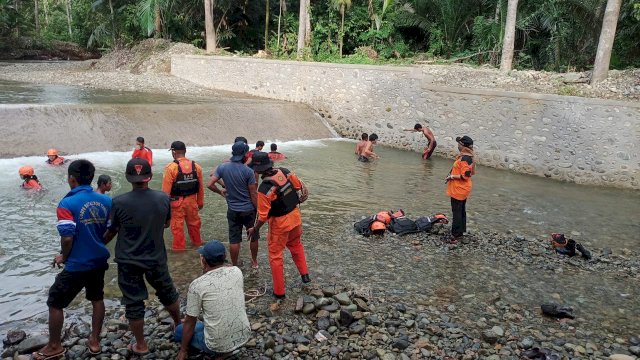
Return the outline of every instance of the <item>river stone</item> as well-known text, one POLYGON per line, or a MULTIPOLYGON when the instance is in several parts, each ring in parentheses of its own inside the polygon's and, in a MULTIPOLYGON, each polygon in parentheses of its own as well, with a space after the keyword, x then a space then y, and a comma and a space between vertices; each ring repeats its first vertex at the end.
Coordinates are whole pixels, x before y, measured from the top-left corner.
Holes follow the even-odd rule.
POLYGON ((22 330, 12 330, 7 333, 7 334, 5 339, 3 339, 3 343, 5 347, 14 345, 19 343, 25 339, 26 337, 26 333, 22 330))
MULTIPOLYGON (((114 327, 119 330, 128 330, 129 326, 128 322, 115 319, 111 319, 107 321, 105 326, 110 327, 114 327)), ((169 323, 173 323, 172 319, 169 323)))
POLYGON ((269 336, 265 341, 264 345, 264 349, 271 349, 275 347, 275 342, 274 338, 269 336))
POLYGON ((521 342, 521 347, 526 350, 530 349, 534 345, 534 341, 533 339, 529 337, 525 337, 521 342))
POLYGON ((314 303, 317 299, 315 297, 307 295, 306 294, 303 298, 303 301, 305 304, 310 303, 314 303))
POLYGON ((369 306, 367 305, 365 301, 359 298, 355 298, 354 301, 360 311, 367 312, 371 311, 370 310, 369 306))
POLYGON ((31 337, 27 338, 21 342, 16 346, 16 351, 22 354, 30 353, 43 347, 48 344, 48 336, 44 335, 38 335, 31 337))
POLYGON ((633 355, 640 356, 640 346, 633 346, 629 347, 629 350, 633 355))
POLYGON ((333 346, 329 348, 329 352, 331 356, 336 357, 337 357, 341 350, 337 347, 335 346, 333 346))
POLYGON ((378 315, 376 314, 374 314, 369 316, 365 319, 368 325, 378 326, 382 323, 381 322, 378 315))
POLYGON ((636 346, 640 345, 640 338, 634 336, 630 336, 632 337, 629 337, 628 341, 631 345, 636 346))
POLYGON ((351 300, 349 297, 348 293, 344 292, 342 293, 340 293, 333 296, 339 303, 341 305, 347 305, 351 304, 351 300))
POLYGON ((275 353, 279 353, 283 351, 284 349, 284 345, 280 344, 279 344, 275 346, 274 351, 275 353))
POLYGON ((612 354, 614 355, 610 355, 608 359, 611 360, 635 360, 634 357, 628 355, 622 354, 612 354))
POLYGON ((322 309, 327 311, 329 312, 333 312, 339 309, 340 307, 340 306, 337 302, 333 301, 333 302, 323 307, 322 309))
POLYGON ((294 311, 296 312, 300 312, 303 310, 304 304, 304 298, 302 297, 298 297, 294 311))
POLYGON ((322 291, 325 297, 331 297, 336 294, 336 287, 334 286, 327 286, 322 288, 322 291))
POLYGON ((406 349, 409 345, 409 343, 406 339, 402 338, 395 338, 397 339, 393 339, 392 346, 394 348, 396 348, 402 350, 406 349))
POLYGON ((313 303, 305 303, 303 307, 302 313, 305 314, 309 314, 315 311, 315 307, 313 303))
POLYGON ((328 317, 322 317, 317 320, 317 328, 320 330, 326 330, 328 329, 330 325, 330 319, 329 321, 328 317))
POLYGON ((365 325, 359 323, 355 323, 350 326, 349 331, 352 334, 361 334, 365 329, 365 325))
POLYGON ((329 318, 330 314, 328 311, 325 310, 321 310, 317 312, 316 317, 317 319, 325 317, 329 318))
POLYGON ((406 305, 402 304, 397 304, 396 306, 396 310, 403 313, 407 311, 406 305))
POLYGON ((499 337, 498 336, 493 330, 486 330, 482 332, 482 334, 481 339, 490 344, 495 344, 498 340, 499 337))
POLYGON ((259 322, 251 325, 251 330, 253 331, 257 331, 263 327, 265 323, 259 322))
POLYGON ((322 307, 331 303, 331 301, 330 299, 325 297, 320 297, 322 298, 318 298, 314 303, 314 304, 317 309, 321 309, 322 307))
POLYGON ((504 331, 502 327, 498 326, 493 326, 491 330, 498 336, 500 337, 504 336, 504 331))
POLYGON ((340 311, 340 324, 345 327, 349 326, 352 322, 353 324, 354 319, 353 315, 350 312, 343 309, 343 310, 340 311))

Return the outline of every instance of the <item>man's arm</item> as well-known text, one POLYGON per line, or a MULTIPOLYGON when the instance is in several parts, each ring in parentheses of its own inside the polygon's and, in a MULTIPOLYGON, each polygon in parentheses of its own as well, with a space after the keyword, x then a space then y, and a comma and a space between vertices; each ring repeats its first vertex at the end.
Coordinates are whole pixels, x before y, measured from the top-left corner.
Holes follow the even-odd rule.
POLYGON ((199 187, 197 195, 197 199, 198 209, 202 209, 204 205, 204 181, 202 168, 200 165, 196 164, 196 168, 197 174, 199 181, 199 187))
POLYGON ((170 194, 171 193, 171 189, 176 178, 177 174, 177 169, 174 164, 176 163, 170 163, 165 169, 162 182, 162 191, 166 193, 166 194, 170 194))
POLYGON ((183 328, 181 344, 180 350, 177 359, 180 360, 184 360, 188 358, 189 344, 193 336, 197 320, 197 318, 186 314, 183 324, 183 328))
POLYGON ((371 150, 372 146, 372 144, 368 144, 364 151, 363 150, 363 155, 366 157, 371 157, 378 158, 378 155, 374 152, 371 150))
POLYGON ((73 244, 73 237, 76 231, 76 224, 73 215, 69 209, 65 208, 63 204, 61 203, 56 210, 58 220, 57 227, 61 240, 60 239, 61 247, 61 254, 54 257, 54 266, 59 265, 65 262, 70 254, 73 244))
POLYGON ((103 240, 105 244, 107 244, 118 234, 119 230, 119 221, 115 213, 115 209, 112 208, 112 210, 110 214, 108 224, 108 228, 104 235, 104 239, 103 240))
POLYGON ((224 189, 219 189, 216 184, 220 179, 217 175, 213 174, 214 175, 211 175, 210 179, 207 185, 207 188, 212 191, 224 197, 226 197, 226 190, 224 189))
MULTIPOLYGON (((247 229, 247 235, 249 239, 252 239, 259 231, 261 227, 265 224, 268 219, 268 214, 271 208, 271 200, 267 194, 263 193, 263 191, 257 191, 257 204, 258 202, 256 221, 255 225, 251 228, 247 229)), ((271 196, 276 196, 275 192, 271 192, 271 196)))
POLYGON ((257 210, 258 206, 258 199, 257 188, 257 184, 252 184, 248 185, 248 188, 251 200, 252 203, 257 210))

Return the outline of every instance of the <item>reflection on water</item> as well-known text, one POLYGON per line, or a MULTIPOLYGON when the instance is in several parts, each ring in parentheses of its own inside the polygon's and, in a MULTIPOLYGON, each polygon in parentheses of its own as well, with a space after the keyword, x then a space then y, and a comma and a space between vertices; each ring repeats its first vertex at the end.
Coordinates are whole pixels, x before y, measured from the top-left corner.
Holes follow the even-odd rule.
MULTIPOLYGON (((442 250, 418 252, 402 240, 367 240, 353 236, 352 223, 361 217, 384 209, 403 208, 410 216, 429 215, 436 212, 450 213, 449 200, 446 196, 444 178, 449 170, 451 160, 433 159, 424 163, 416 153, 380 148, 381 161, 366 164, 355 161, 352 142, 328 140, 280 144, 280 149, 290 158, 282 164, 297 173, 311 189, 311 196, 303 206, 304 241, 312 274, 319 280, 354 281, 397 294, 415 297, 429 296, 437 286, 450 285, 459 289, 461 295, 472 294, 479 299, 490 299, 499 293, 505 300, 532 306, 551 299, 554 293, 561 294, 562 300, 594 313, 588 321, 595 326, 618 327, 625 331, 640 331, 640 324, 624 321, 637 306, 640 295, 636 281, 597 275, 576 279, 544 272, 532 273, 530 268, 495 254, 460 255, 442 250)), ((635 191, 586 187, 479 167, 474 178, 474 191, 467 205, 470 231, 489 230, 508 232, 541 240, 553 231, 571 233, 594 250, 604 247, 639 249, 640 241, 637 236, 640 194, 635 191)), ((46 310, 46 293, 56 272, 48 265, 60 247, 55 228, 55 206, 68 190, 64 168, 46 167, 41 157, 0 160, 0 168, 7 176, 0 178, 0 253, 0 324, 29 317, 46 310), (24 164, 32 165, 47 191, 33 194, 20 190, 17 169, 24 164)), ((203 212, 203 238, 227 240, 226 204, 220 196, 208 191, 203 212)), ((92 153, 81 156, 95 162, 97 174, 109 174, 113 180, 113 196, 129 190, 122 172, 130 153, 92 153)), ((194 251, 169 255, 173 275, 181 290, 201 272, 194 251)), ((188 156, 202 164, 208 171, 228 156, 230 146, 188 149, 188 156)), ((152 188, 160 188, 162 167, 171 160, 168 152, 159 150, 154 153, 155 176, 151 183, 152 188)), ((108 273, 106 294, 113 299, 119 296, 115 276, 116 267, 112 266, 108 273)), ((262 267, 269 269, 264 244, 258 257, 262 267)), ((257 287, 263 285, 249 282, 248 286, 257 287)), ((172 240, 167 230, 167 244, 172 240)))
POLYGON ((0 104, 149 104, 181 104, 208 103, 212 102, 211 98, 205 97, 186 97, 173 95, 146 93, 85 88, 75 86, 44 84, 29 84, 5 80, 0 80, 0 104))

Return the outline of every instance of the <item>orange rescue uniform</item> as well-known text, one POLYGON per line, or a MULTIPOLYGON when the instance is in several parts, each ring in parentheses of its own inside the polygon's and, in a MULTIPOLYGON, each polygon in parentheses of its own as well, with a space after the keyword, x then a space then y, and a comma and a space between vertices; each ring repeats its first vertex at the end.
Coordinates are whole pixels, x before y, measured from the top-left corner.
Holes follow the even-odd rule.
POLYGON ((37 179, 32 178, 30 179, 25 180, 21 186, 22 188, 26 189, 41 190, 41 185, 37 179))
MULTIPOLYGON (((301 241, 302 229, 301 213, 298 206, 288 213, 281 216, 269 216, 269 213, 272 208, 272 203, 278 199, 278 186, 269 182, 265 182, 263 176, 263 181, 259 187, 258 196, 258 207, 257 212, 258 220, 268 223, 269 228, 267 237, 269 258, 273 282, 273 292, 276 297, 284 297, 285 293, 285 288, 283 254, 285 248, 289 249, 293 260, 300 274, 304 275, 308 274, 308 269, 303 245, 301 241)), ((300 190, 302 185, 299 179, 295 174, 285 171, 288 180, 293 186, 294 190, 300 190)))
POLYGON ((47 159, 46 162, 51 165, 55 165, 58 166, 64 164, 65 160, 65 158, 60 156, 58 156, 53 160, 51 160, 47 159))
POLYGON ((172 195, 172 189, 177 180, 179 172, 177 162, 170 162, 165 168, 162 186, 162 191, 168 194, 171 198, 171 229, 173 236, 173 251, 185 250, 186 246, 184 231, 184 224, 186 220, 189 236, 193 245, 198 246, 202 245, 200 230, 201 228, 201 221, 198 210, 204 206, 204 180, 201 166, 183 157, 177 159, 183 174, 189 174, 193 173, 192 166, 194 163, 198 180, 198 188, 197 193, 185 196, 178 196, 172 195))
POLYGON ((152 150, 146 147, 141 148, 143 149, 134 149, 132 156, 132 160, 134 158, 141 158, 147 160, 151 166, 153 165, 152 160, 152 150))
POLYGON ((470 194, 472 189, 472 181, 471 177, 474 173, 473 157, 463 153, 457 157, 452 167, 450 176, 461 176, 461 179, 450 179, 447 183, 447 195, 457 200, 466 200, 470 194))

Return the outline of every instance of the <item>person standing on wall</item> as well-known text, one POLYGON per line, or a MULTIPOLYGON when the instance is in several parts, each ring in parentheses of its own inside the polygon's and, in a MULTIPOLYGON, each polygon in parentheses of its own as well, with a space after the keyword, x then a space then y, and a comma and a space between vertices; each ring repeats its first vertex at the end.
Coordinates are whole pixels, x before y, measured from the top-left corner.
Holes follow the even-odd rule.
MULTIPOLYGON (((232 155, 229 162, 224 162, 216 168, 207 185, 208 189, 224 197, 228 206, 227 214, 231 260, 234 266, 240 266, 239 256, 242 239, 242 233, 243 227, 248 228, 252 227, 255 222, 257 203, 257 184, 254 172, 247 166, 243 162, 249 149, 248 145, 241 141, 237 141, 232 147, 232 155), (215 184, 222 178, 225 187, 221 189, 215 184)), ((257 268, 258 241, 260 237, 256 236, 253 238, 249 238, 252 268, 257 268)))
POLYGON ((423 151, 422 158, 425 160, 429 159, 433 153, 437 145, 435 138, 432 132, 428 127, 424 127, 419 123, 415 125, 413 129, 404 129, 404 131, 419 132, 423 134, 426 139, 427 137, 428 143, 427 147, 425 147, 423 151))
POLYGON ((474 159, 473 140, 467 135, 461 137, 457 137, 456 140, 460 154, 456 158, 449 174, 446 178, 447 186, 447 193, 450 197, 453 217, 451 233, 451 237, 448 243, 457 244, 466 231, 466 201, 472 190, 472 182, 471 178, 475 171, 474 159))
POLYGON ((145 146, 145 139, 142 137, 137 137, 136 142, 136 147, 135 147, 132 155, 132 159, 135 158, 142 158, 146 160, 151 166, 153 165, 152 156, 153 158, 152 150, 149 148, 145 146))
POLYGON ((200 231, 201 227, 201 220, 199 214, 204 205, 204 184, 202 167, 193 161, 186 158, 186 145, 181 141, 174 141, 171 145, 170 150, 174 160, 165 167, 162 186, 162 191, 170 195, 171 203, 171 208, 172 212, 171 221, 171 229, 173 236, 173 243, 172 247, 173 251, 181 251, 186 249, 186 245, 184 231, 184 224, 186 220, 189 236, 193 245, 197 247, 202 245, 201 235, 200 231))
POLYGON ((273 161, 269 159, 268 154, 263 152, 256 152, 253 157, 251 166, 257 173, 262 175, 262 181, 258 189, 258 218, 255 225, 247 230, 247 236, 251 239, 258 234, 260 228, 268 222, 269 227, 267 240, 268 244, 268 253, 273 282, 273 294, 277 301, 271 307, 271 311, 277 311, 285 297, 284 265, 283 261, 284 249, 288 248, 304 284, 310 281, 303 244, 301 243, 302 227, 301 214, 298 205, 307 199, 308 193, 306 188, 302 182, 295 174, 284 168, 273 168, 273 161))

